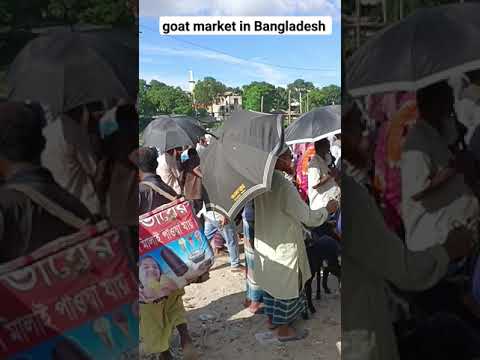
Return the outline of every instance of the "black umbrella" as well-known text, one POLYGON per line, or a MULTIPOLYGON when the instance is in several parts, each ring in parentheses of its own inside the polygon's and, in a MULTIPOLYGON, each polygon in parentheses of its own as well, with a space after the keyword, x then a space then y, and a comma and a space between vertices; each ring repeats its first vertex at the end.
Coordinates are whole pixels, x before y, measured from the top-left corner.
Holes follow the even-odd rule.
POLYGON ((282 116, 245 111, 238 111, 233 113, 225 123, 222 131, 218 140, 213 139, 201 158, 201 167, 203 175, 203 184, 208 195, 207 208, 215 210, 231 218, 235 217, 248 201, 271 188, 271 181, 277 158, 284 145, 282 116))
POLYGON ((149 146, 156 147, 162 153, 178 147, 190 146, 194 146, 198 139, 205 135, 206 132, 194 119, 187 116, 175 116, 163 115, 156 118, 148 124, 143 133, 144 146, 149 146))
POLYGON ((288 127, 285 132, 286 143, 290 145, 298 143, 311 143, 341 132, 341 105, 331 105, 314 109, 309 112, 304 114, 288 127))
POLYGON ((356 51, 346 66, 347 71, 346 78, 348 92, 354 97, 377 93, 396 91, 415 91, 421 88, 449 78, 452 74, 474 70, 480 68, 480 47, 477 42, 480 37, 480 3, 462 3, 417 10, 411 15, 381 32, 356 51))
POLYGON ((207 115, 207 116, 199 118, 199 122, 206 125, 211 125, 219 123, 221 121, 219 121, 214 117, 210 115, 207 115))
POLYGON ((70 110, 77 106, 107 99, 135 98, 138 79, 133 80, 138 58, 138 54, 132 46, 101 33, 82 33, 63 31, 49 35, 40 36, 28 43, 15 59, 10 68, 8 75, 8 94, 10 99, 19 101, 30 100, 46 105, 53 114, 57 114, 70 110))

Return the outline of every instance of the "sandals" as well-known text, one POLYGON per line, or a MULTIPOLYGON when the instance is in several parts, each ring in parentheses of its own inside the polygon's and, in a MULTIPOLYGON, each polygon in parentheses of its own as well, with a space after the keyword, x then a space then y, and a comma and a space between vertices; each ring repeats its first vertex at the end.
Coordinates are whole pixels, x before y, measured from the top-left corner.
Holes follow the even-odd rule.
POLYGON ((277 339, 281 342, 288 342, 297 341, 305 339, 309 335, 309 331, 305 329, 303 330, 298 330, 296 331, 296 335, 292 336, 282 337, 278 336, 277 339))

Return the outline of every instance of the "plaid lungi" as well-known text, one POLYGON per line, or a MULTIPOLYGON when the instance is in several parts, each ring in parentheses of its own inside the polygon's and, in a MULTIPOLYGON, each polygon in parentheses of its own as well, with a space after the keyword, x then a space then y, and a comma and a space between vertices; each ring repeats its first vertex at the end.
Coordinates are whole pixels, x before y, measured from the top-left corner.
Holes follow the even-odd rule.
POLYGON ((307 304, 305 294, 303 290, 298 297, 293 299, 284 300, 275 298, 269 294, 264 291, 263 295, 264 313, 268 316, 272 318, 272 325, 285 325, 290 324, 296 320, 303 314, 307 311, 307 304))

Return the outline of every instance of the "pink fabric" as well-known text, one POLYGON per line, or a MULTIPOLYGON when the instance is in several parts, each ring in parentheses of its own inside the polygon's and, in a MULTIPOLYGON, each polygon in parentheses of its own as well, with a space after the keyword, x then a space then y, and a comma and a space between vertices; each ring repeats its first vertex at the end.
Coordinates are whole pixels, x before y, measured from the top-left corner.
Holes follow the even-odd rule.
MULTIPOLYGON (((382 107, 383 115, 386 120, 381 124, 378 132, 374 157, 375 166, 374 187, 381 205, 386 223, 392 230, 397 231, 401 228, 402 223, 401 214, 401 173, 400 164, 402 147, 409 130, 416 120, 417 116, 415 100, 415 94, 409 93, 400 93, 395 96, 397 103, 397 111, 391 112, 382 107)), ((377 115, 380 113, 376 107, 377 115)), ((390 95, 387 103, 390 101, 390 95)))
POLYGON ((310 160, 315 153, 314 143, 310 144, 305 144, 305 149, 302 155, 300 156, 296 166, 296 177, 297 185, 300 195, 304 201, 308 201, 308 167, 310 160))

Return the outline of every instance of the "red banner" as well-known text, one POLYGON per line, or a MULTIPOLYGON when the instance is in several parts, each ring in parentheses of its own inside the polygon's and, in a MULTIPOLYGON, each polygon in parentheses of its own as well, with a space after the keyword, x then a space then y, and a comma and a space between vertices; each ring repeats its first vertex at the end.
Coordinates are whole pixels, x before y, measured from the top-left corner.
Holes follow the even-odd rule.
POLYGON ((166 208, 159 208, 151 212, 145 214, 139 218, 140 223, 139 230, 139 248, 140 256, 155 249, 186 236, 199 229, 198 224, 191 206, 190 202, 182 202, 166 208))
POLYGON ((2 305, 0 309, 0 358, 26 350, 44 341, 95 318, 123 304, 136 301, 138 296, 138 285, 133 273, 129 266, 125 251, 116 231, 110 231, 102 235, 80 242, 35 261, 18 269, 0 275, 0 292, 2 296, 2 305))

